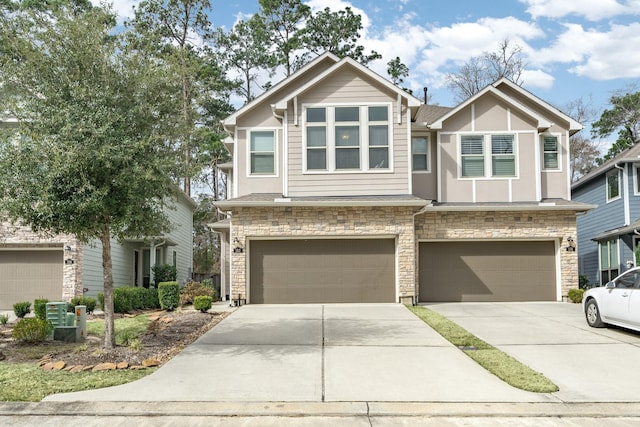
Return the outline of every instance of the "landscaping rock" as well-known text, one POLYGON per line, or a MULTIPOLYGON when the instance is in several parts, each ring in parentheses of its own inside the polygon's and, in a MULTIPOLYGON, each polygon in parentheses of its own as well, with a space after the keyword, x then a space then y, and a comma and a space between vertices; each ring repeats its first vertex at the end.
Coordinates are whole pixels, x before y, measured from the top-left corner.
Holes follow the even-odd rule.
POLYGON ((143 360, 142 365, 145 367, 156 367, 160 365, 160 363, 157 359, 151 358, 149 359, 147 359, 143 360))
POLYGON ((84 366, 82 365, 74 365, 69 371, 70 373, 74 373, 83 371, 84 370, 84 366))
POLYGON ((116 368, 116 363, 107 362, 96 365, 92 368, 92 372, 104 371, 109 370, 115 370, 116 368))
POLYGON ((120 362, 116 364, 116 369, 128 369, 129 367, 129 363, 127 362, 120 362))
POLYGON ((58 361, 53 363, 53 368, 52 370, 56 371, 60 371, 64 369, 66 366, 66 362, 62 361, 58 361))

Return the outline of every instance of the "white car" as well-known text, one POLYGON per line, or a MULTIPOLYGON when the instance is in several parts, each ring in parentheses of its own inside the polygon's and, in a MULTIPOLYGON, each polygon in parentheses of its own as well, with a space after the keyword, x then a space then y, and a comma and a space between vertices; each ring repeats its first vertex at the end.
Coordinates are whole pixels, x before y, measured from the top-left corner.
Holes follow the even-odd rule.
POLYGON ((584 294, 582 302, 587 323, 592 327, 603 327, 609 324, 619 326, 640 332, 640 267, 635 267, 621 274, 604 286, 589 289, 584 294))

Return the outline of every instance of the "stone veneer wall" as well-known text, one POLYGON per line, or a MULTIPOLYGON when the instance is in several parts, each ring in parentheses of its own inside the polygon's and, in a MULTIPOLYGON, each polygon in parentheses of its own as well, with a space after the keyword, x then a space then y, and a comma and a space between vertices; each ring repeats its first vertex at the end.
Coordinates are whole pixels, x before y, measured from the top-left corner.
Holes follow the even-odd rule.
POLYGON ((414 208, 406 207, 278 207, 274 208, 238 208, 233 210, 230 241, 232 246, 231 275, 231 299, 247 297, 247 263, 248 251, 234 254, 235 238, 245 249, 250 238, 300 238, 305 236, 330 238, 335 237, 396 236, 398 297, 406 301, 415 295, 415 243, 413 221, 414 208))
POLYGON ((62 235, 46 236, 32 231, 30 227, 8 223, 9 222, 0 222, 0 248, 32 248, 34 249, 52 247, 63 249, 63 260, 73 260, 73 263, 65 263, 63 267, 63 279, 61 299, 65 301, 69 301, 74 297, 83 295, 82 276, 82 244, 75 237, 67 235, 62 235), (70 250, 64 249, 68 246, 70 250))
MULTIPOLYGON (((578 288, 578 264, 577 249, 574 253, 565 249, 567 245, 566 239, 571 236, 576 240, 576 219, 574 211, 476 212, 431 212, 416 216, 416 253, 418 253, 418 245, 420 240, 453 240, 490 239, 508 239, 515 240, 538 239, 555 240, 559 242, 560 248, 561 294, 563 298, 567 295, 569 289, 578 288)), ((418 272, 416 267, 416 283, 418 283, 418 272)))

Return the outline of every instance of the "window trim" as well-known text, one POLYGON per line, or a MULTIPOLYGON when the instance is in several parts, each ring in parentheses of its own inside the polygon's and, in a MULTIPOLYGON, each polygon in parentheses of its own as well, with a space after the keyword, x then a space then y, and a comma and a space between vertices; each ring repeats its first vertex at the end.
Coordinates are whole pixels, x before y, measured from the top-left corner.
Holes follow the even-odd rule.
POLYGON ((394 144, 393 102, 372 102, 354 103, 303 103, 301 107, 302 125, 301 133, 302 137, 302 173, 310 175, 319 174, 363 174, 367 173, 382 174, 394 173, 394 144), (335 108, 341 107, 359 107, 358 127, 359 131, 359 153, 360 167, 356 169, 336 169, 336 153, 335 134, 336 124, 350 126, 356 122, 335 122, 335 108), (326 139, 326 169, 307 169, 307 153, 309 148, 307 144, 307 110, 311 108, 325 108, 325 115, 326 121, 324 122, 326 139), (388 159, 389 168, 369 168, 369 161, 370 148, 381 148, 386 146, 369 146, 369 126, 387 125, 388 131, 387 141, 388 159), (376 121, 369 121, 368 107, 386 107, 388 113, 386 122, 376 121))
POLYGON ((613 280, 621 272, 620 267, 620 247, 621 247, 619 238, 608 239, 610 240, 598 241, 599 273, 599 280, 601 285, 605 285, 609 281, 613 280), (609 258, 608 262, 609 266, 607 269, 603 269, 602 250, 603 244, 607 244, 607 254, 609 258), (617 259, 617 263, 616 268, 612 268, 610 260, 612 252, 611 243, 615 242, 616 246, 615 251, 615 255, 617 259), (609 279, 606 283, 603 280, 603 272, 606 271, 609 279), (616 272, 613 275, 612 272, 616 272))
POLYGON ((246 139, 245 174, 246 178, 270 178, 279 177, 279 129, 274 127, 257 127, 253 128, 240 128, 239 131, 244 130, 246 134, 246 139), (272 132, 274 137, 274 173, 251 173, 251 134, 254 132, 272 132))
MULTIPOLYGON (((497 131, 495 132, 465 132, 457 133, 457 143, 458 179, 463 180, 510 180, 519 178, 519 134, 516 132, 509 132, 497 131), (484 163, 484 175, 472 176, 463 176, 462 163, 462 140, 463 136, 477 136, 479 135, 483 137, 483 151, 482 155, 484 163), (513 136, 513 150, 515 174, 507 176, 494 175, 493 166, 493 161, 494 155, 492 152, 492 136, 507 135, 513 136)), ((480 157, 479 153, 471 156, 480 157)))
POLYGON ((614 170, 608 171, 605 175, 605 193, 606 203, 615 202, 613 201, 619 200, 622 196, 622 186, 620 174, 621 171, 614 167, 614 170), (618 179, 618 192, 617 196, 609 198, 609 176, 611 176, 615 173, 618 179))
POLYGON ((639 178, 640 180, 640 163, 634 163, 633 166, 633 171, 634 179, 633 177, 634 183, 634 195, 640 195, 640 187, 638 181, 639 178))
POLYGON ((541 170, 543 172, 550 172, 550 173, 563 171, 562 152, 561 138, 561 134, 555 133, 540 134, 541 170), (554 137, 556 140, 556 144, 557 164, 558 164, 557 168, 545 168, 544 156, 545 152, 544 147, 544 137, 554 137))
MULTIPOLYGON (((411 148, 410 146, 411 154, 411 172, 417 174, 427 174, 432 172, 431 167, 431 139, 430 134, 426 133, 422 134, 418 133, 413 133, 410 138, 411 142, 411 148), (426 153, 424 154, 426 157, 426 169, 422 169, 418 170, 414 169, 414 165, 413 158, 414 155, 413 148, 414 147, 413 142, 414 138, 426 138, 426 153)), ((420 152, 419 155, 423 155, 420 152)))

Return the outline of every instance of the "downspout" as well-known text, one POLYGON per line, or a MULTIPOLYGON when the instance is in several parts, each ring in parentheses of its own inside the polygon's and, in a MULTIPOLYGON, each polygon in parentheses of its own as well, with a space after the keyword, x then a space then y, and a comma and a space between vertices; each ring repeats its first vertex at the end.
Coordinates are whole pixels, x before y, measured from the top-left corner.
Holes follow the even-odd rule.
MULTIPOLYGON (((414 228, 413 233, 415 237, 415 220, 416 216, 420 215, 426 212, 428 208, 433 206, 431 200, 427 205, 423 206, 420 210, 412 214, 413 226, 414 228)), ((417 307, 419 299, 419 285, 414 283, 414 295, 412 299, 412 305, 417 307)), ((414 256, 414 267, 415 271, 419 271, 418 266, 418 257, 414 256)), ((419 249, 419 242, 414 242, 414 252, 416 245, 419 249)), ((414 273, 414 280, 415 278, 415 272, 414 273)))
POLYGON ((285 115, 279 115, 276 113, 275 104, 271 105, 272 109, 272 113, 275 118, 281 121, 282 125, 282 162, 282 193, 283 197, 288 197, 287 185, 288 175, 287 171, 288 167, 288 162, 287 158, 288 146, 287 142, 288 136, 286 130, 286 124, 285 115))
POLYGON ((630 224, 629 200, 628 183, 627 168, 619 166, 619 164, 614 164, 614 168, 622 171, 622 182, 625 184, 620 186, 624 192, 623 196, 624 212, 624 216, 625 226, 630 224))

